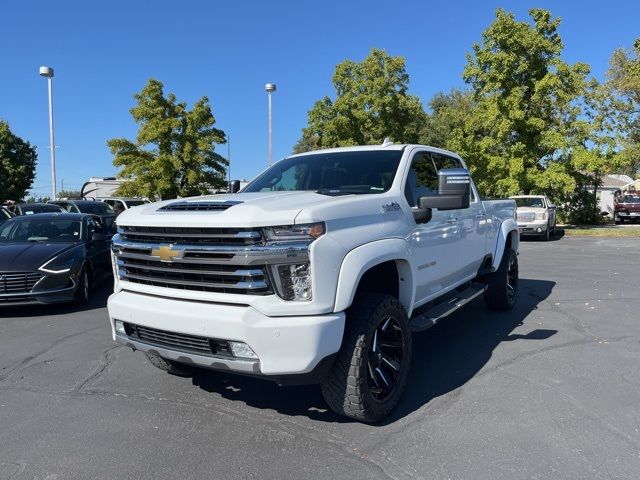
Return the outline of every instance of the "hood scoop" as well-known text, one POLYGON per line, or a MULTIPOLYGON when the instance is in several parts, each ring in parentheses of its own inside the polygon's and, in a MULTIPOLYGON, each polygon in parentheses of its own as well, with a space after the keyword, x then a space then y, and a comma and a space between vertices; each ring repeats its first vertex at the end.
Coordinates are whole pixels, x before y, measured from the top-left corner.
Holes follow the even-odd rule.
POLYGON ((182 201, 168 204, 158 209, 160 211, 223 211, 235 205, 242 203, 241 201, 234 201, 214 202, 208 201, 194 202, 182 201))

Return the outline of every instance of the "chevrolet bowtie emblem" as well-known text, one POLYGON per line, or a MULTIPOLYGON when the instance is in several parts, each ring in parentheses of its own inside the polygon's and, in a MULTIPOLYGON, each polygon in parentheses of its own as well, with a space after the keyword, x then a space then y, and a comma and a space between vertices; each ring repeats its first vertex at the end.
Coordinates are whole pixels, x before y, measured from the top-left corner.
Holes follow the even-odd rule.
POLYGON ((184 255, 184 251, 179 249, 173 249, 171 245, 162 245, 156 249, 152 249, 151 254, 152 256, 159 257, 162 262, 171 262, 175 258, 182 258, 184 255))

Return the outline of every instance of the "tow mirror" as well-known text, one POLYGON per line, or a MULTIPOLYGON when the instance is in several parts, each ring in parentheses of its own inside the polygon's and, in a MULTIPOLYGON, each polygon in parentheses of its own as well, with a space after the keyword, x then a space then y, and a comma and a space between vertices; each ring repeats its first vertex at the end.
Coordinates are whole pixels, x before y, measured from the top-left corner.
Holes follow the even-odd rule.
POLYGON ((102 233, 98 232, 94 232, 91 237, 91 242, 93 243, 103 241, 107 240, 106 239, 106 235, 102 233))
POLYGON ((441 169, 438 173, 438 195, 434 196, 424 196, 419 198, 419 205, 421 209, 431 209, 436 208, 440 210, 447 210, 464 209, 469 208, 471 188, 470 183, 470 175, 467 169, 455 168, 457 169, 441 169))

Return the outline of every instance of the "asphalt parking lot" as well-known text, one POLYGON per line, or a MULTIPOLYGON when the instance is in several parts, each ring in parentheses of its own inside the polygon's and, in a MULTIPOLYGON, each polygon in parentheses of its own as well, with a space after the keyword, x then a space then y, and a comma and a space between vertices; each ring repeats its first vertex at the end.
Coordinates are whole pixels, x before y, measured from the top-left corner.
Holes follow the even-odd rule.
POLYGON ((107 281, 98 287, 88 308, 60 306, 0 310, 0 479, 189 479, 193 478, 326 479, 640 479, 640 296, 638 268, 640 238, 605 239, 566 237, 553 242, 523 241, 520 258, 521 291, 516 310, 505 314, 489 314, 479 299, 434 328, 416 336, 411 380, 399 410, 384 424, 372 426, 341 419, 328 412, 317 386, 280 388, 270 382, 221 374, 199 373, 189 378, 172 377, 151 366, 142 355, 111 343, 105 306, 110 286, 107 281))

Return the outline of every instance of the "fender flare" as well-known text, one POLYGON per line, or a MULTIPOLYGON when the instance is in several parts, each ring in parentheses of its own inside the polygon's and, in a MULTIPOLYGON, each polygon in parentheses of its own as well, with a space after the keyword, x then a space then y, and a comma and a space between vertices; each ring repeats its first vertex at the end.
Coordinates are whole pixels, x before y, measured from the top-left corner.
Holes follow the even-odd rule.
POLYGON ((411 268, 411 261, 412 257, 405 240, 396 238, 380 240, 362 245, 348 252, 343 259, 340 268, 334 308, 334 312, 345 311, 352 303, 358 286, 365 272, 378 265, 388 261, 395 261, 399 276, 399 301, 405 308, 409 316, 415 297, 413 272, 411 268))
POLYGON ((519 236, 517 222, 513 219, 508 219, 503 221, 497 236, 496 247, 493 257, 492 267, 496 269, 499 267, 504 251, 507 239, 511 234, 513 237, 511 247, 517 254, 519 250, 519 236))

